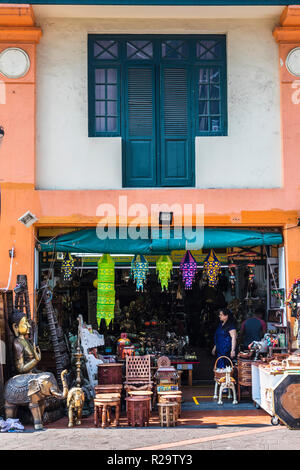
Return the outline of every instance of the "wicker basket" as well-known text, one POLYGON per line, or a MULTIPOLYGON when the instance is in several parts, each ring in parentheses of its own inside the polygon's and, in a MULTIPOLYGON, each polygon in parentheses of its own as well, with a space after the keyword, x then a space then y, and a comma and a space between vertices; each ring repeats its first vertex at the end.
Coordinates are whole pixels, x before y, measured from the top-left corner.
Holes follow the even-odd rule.
POLYGON ((234 367, 232 362, 230 358, 226 356, 221 356, 215 361, 214 368, 214 379, 215 381, 219 381, 222 377, 225 377, 225 372, 218 372, 216 371, 217 367, 217 362, 218 364, 219 359, 224 358, 228 360, 230 362, 231 366, 231 370, 230 375, 233 376, 234 372, 234 367))

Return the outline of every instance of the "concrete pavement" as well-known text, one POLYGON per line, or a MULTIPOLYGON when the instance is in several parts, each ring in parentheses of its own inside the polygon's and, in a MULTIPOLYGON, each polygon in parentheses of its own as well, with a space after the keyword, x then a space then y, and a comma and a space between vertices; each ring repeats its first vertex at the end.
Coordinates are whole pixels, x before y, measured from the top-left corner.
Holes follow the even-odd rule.
POLYGON ((36 432, 28 430, 22 433, 2 433, 0 439, 0 450, 107 450, 111 451, 120 450, 132 450, 134 456, 136 449, 144 449, 156 453, 165 450, 171 454, 178 450, 184 451, 195 450, 298 450, 300 446, 300 431, 288 429, 284 426, 258 425, 224 426, 211 427, 207 426, 191 427, 162 428, 158 427, 146 428, 82 428, 78 427, 73 429, 63 428, 59 429, 49 428, 43 431, 36 432))

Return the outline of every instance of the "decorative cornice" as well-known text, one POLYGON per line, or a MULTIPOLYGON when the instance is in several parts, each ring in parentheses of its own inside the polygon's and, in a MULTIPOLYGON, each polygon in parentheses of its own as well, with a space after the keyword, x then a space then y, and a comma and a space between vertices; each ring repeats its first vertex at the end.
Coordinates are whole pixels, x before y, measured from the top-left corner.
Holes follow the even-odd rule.
POLYGON ((42 35, 42 31, 41 28, 35 27, 30 28, 20 27, 0 27, 0 42, 3 43, 13 42, 16 43, 38 43, 42 35))
POLYGON ((28 4, 19 4, 13 5, 0 3, 0 43, 6 43, 10 42, 19 43, 38 43, 42 35, 42 31, 41 28, 35 26, 35 21, 32 6, 28 4))
POLYGON ((6 4, 0 4, 0 26, 34 26, 34 22, 35 24, 33 9, 31 5, 21 4, 12 5, 6 4))
POLYGON ((276 41, 280 43, 300 43, 300 5, 293 6, 287 6, 284 10, 280 18, 280 26, 276 27, 273 32, 273 35, 276 41))
POLYGON ((280 18, 280 25, 286 27, 300 26, 300 5, 295 5, 293 6, 289 6, 284 9, 282 14, 280 18))

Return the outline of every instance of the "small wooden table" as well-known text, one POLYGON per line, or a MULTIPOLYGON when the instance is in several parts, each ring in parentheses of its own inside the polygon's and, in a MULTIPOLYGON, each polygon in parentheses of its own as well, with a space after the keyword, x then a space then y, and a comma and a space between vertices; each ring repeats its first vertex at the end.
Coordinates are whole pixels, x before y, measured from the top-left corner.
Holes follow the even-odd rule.
POLYGON ((126 397, 127 407, 127 413, 128 425, 133 427, 138 426, 148 426, 150 417, 150 406, 149 402, 151 401, 151 397, 136 396, 126 397))
POLYGON ((111 407, 115 407, 116 410, 115 415, 115 426, 119 426, 120 406, 120 394, 97 394, 94 399, 94 424, 97 428, 99 425, 99 419, 101 415, 101 427, 104 428, 111 422, 111 407))
POLYGON ((180 417, 181 413, 182 391, 165 391, 163 392, 158 392, 158 403, 171 403, 173 402, 177 404, 177 408, 176 410, 177 414, 177 418, 180 417))
POLYGON ((128 394, 131 397, 135 397, 135 396, 139 397, 143 397, 150 398, 149 402, 150 412, 152 408, 151 403, 151 397, 153 394, 153 392, 148 390, 143 391, 137 390, 130 390, 129 389, 128 394))
POLYGON ((191 386, 192 386, 193 376, 193 366, 194 364, 198 364, 201 362, 197 361, 171 361, 172 366, 173 365, 176 365, 177 370, 188 370, 188 385, 191 386))
POLYGON ((159 411, 160 423, 162 427, 164 426, 168 427, 177 425, 177 410, 176 412, 177 407, 177 403, 158 403, 159 411))

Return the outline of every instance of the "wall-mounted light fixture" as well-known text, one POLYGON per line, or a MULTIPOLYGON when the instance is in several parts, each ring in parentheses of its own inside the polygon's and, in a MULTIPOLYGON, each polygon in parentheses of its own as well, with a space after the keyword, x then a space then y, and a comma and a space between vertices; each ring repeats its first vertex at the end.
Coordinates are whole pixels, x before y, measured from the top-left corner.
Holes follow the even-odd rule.
POLYGON ((25 225, 26 227, 30 227, 32 224, 38 220, 38 218, 33 214, 29 211, 26 212, 26 213, 21 216, 18 220, 19 221, 25 225))
POLYGON ((1 125, 0 127, 0 140, 4 137, 5 133, 4 129, 1 125))
POLYGON ((159 215, 159 225, 169 226, 172 224, 173 218, 173 212, 160 212, 159 215))

